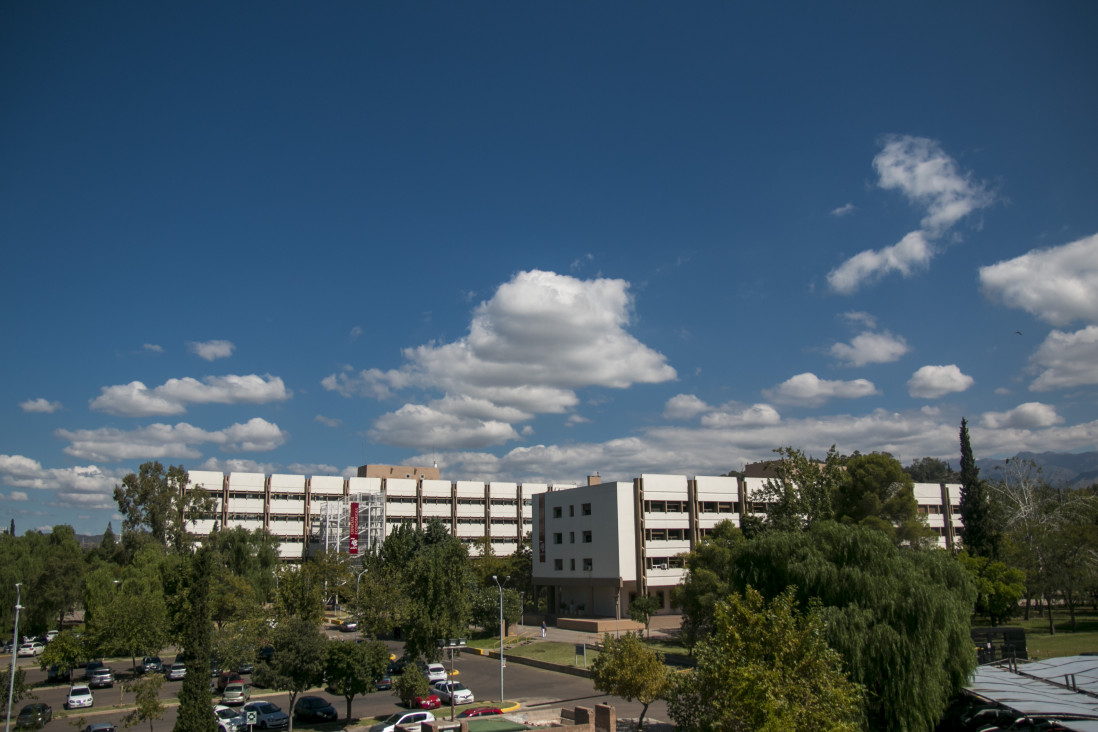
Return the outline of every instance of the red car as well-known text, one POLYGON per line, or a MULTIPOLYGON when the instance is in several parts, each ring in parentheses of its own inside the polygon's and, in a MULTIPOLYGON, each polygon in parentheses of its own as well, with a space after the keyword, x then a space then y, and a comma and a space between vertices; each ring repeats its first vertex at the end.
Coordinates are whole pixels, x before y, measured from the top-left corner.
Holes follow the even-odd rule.
POLYGON ((426 696, 416 697, 415 706, 420 707, 418 708, 429 710, 441 707, 441 703, 439 697, 435 694, 431 694, 426 696))
POLYGON ((469 709, 457 714, 458 718, 468 718, 485 716, 498 715, 502 714, 502 710, 498 708, 488 707, 482 707, 480 708, 469 709))

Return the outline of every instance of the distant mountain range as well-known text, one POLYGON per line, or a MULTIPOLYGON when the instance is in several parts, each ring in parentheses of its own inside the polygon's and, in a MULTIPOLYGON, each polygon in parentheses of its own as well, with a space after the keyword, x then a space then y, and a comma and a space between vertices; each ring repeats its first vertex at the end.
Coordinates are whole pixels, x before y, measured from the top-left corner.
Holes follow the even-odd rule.
MULTIPOLYGON (((1043 477, 1053 486, 1064 486, 1083 487, 1098 483, 1098 450, 1082 453, 1064 453, 1046 452, 1042 453, 1020 452, 1013 459, 1032 461, 1042 469, 1043 477)), ((1001 469, 1006 460, 977 460, 980 477, 986 480, 997 480, 1002 474, 1001 469)))

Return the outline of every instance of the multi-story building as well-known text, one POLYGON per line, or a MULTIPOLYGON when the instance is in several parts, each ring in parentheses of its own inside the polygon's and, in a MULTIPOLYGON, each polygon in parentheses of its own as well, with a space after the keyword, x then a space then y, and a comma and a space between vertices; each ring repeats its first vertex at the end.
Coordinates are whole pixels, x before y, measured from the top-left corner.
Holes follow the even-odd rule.
MULTIPOLYGON (((760 495, 769 477, 759 469, 742 477, 720 476, 643 475, 631 481, 601 483, 597 477, 589 478, 588 486, 554 490, 538 495, 534 505, 533 580, 536 587, 545 589, 552 613, 620 617, 634 597, 643 593, 656 599, 662 612, 671 612, 670 590, 680 584, 686 574, 682 556, 695 547, 720 521, 728 520, 738 527, 744 514, 765 515, 766 504, 750 500, 760 495)), ((915 495, 921 512, 939 536, 938 545, 944 548, 951 547, 962 529, 956 502, 960 486, 955 484, 915 484, 915 495)))

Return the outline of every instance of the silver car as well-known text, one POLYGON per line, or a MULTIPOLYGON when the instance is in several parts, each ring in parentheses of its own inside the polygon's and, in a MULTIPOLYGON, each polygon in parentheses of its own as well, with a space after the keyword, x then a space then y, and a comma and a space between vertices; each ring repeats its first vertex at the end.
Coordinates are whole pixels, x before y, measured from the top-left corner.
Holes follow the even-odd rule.
POLYGON ((91 689, 85 684, 71 686, 65 702, 65 708, 70 709, 89 708, 93 706, 94 698, 91 689))

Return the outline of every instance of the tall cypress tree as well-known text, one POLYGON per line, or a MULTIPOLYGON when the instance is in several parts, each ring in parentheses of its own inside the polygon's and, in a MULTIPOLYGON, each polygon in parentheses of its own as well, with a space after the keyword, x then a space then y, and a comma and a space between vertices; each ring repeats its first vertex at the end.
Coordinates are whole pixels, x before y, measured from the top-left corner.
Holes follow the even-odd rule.
POLYGON ((964 544, 970 554, 995 559, 998 553, 998 538, 991 521, 988 496, 986 487, 979 477, 979 471, 973 456, 966 420, 962 418, 960 430, 960 477, 961 481, 960 512, 964 527, 964 544))
POLYGON ((187 579, 188 622, 184 643, 187 671, 179 695, 179 705, 177 719, 172 732, 217 732, 218 726, 213 710, 210 690, 211 620, 209 597, 210 578, 213 572, 213 560, 211 547, 202 547, 193 556, 189 557, 187 579))

